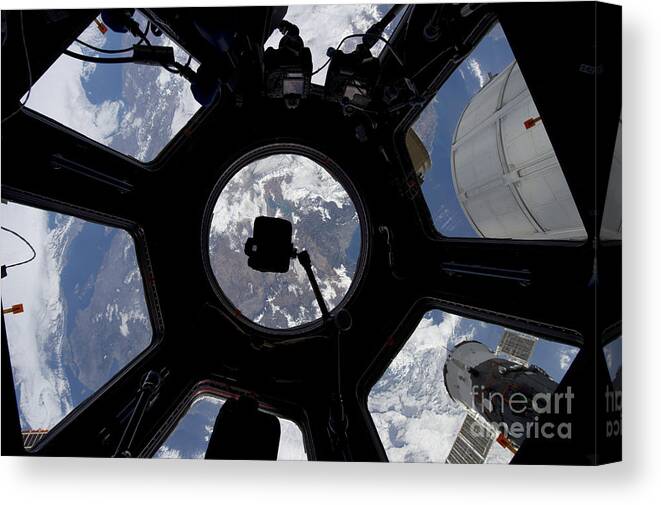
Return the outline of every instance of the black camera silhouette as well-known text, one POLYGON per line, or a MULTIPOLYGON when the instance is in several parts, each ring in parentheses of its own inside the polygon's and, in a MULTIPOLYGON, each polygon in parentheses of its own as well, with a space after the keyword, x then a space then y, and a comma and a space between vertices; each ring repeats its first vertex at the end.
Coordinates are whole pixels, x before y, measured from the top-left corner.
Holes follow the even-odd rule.
POLYGON ((292 239, 292 224, 287 220, 263 216, 259 216, 255 219, 253 227, 253 237, 248 238, 243 249, 248 258, 248 264, 252 269, 263 272, 282 273, 288 272, 291 259, 296 257, 296 251, 293 246, 292 239))

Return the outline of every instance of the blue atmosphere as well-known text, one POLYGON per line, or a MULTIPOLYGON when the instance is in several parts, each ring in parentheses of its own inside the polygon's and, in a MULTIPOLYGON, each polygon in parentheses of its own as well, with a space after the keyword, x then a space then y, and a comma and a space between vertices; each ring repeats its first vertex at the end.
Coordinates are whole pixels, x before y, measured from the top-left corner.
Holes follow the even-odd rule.
MULTIPOLYGON (((562 380, 579 348, 558 343, 540 338, 536 343, 530 363, 537 366, 545 371, 558 383, 562 380)), ((495 351, 506 328, 500 325, 488 323, 463 317, 460 326, 462 332, 473 333, 473 339, 484 344, 491 350, 495 351)), ((441 310, 433 310, 428 313, 436 325, 440 324, 447 315, 441 310)))
POLYGON ((422 191, 437 231, 443 235, 451 237, 474 237, 478 236, 466 217, 456 195, 451 174, 451 147, 455 129, 464 110, 474 95, 481 89, 480 78, 475 73, 475 69, 480 69, 483 80, 496 75, 514 61, 514 56, 500 25, 496 25, 444 84, 428 107, 432 107, 433 111, 425 111, 413 126, 427 147, 432 161, 432 167, 425 175, 422 191), (421 123, 428 121, 431 112, 435 125, 432 132, 427 131, 428 125, 421 123))
MULTIPOLYGON (((93 69, 84 85, 89 101, 95 105, 99 105, 108 100, 112 101, 122 99, 123 78, 125 64, 106 64, 104 65, 94 65, 93 69)), ((127 36, 110 31, 105 34, 103 49, 114 49, 130 47, 127 36)), ((109 56, 112 57, 120 57, 132 54, 129 52, 109 56)))

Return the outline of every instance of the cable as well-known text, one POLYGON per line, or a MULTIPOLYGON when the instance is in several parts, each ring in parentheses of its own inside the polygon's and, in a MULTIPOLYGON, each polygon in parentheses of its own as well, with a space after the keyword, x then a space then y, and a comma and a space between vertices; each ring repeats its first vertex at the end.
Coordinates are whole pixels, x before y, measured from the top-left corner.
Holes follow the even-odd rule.
POLYGON ((377 24, 381 26, 381 31, 384 31, 395 19, 399 13, 405 6, 404 4, 394 4, 377 24))
MULTIPOLYGON (((335 51, 339 50, 340 48, 346 40, 352 38, 368 36, 376 38, 382 41, 401 67, 404 69, 406 68, 402 60, 391 45, 389 41, 383 37, 364 33, 356 34, 349 35, 343 38, 340 42, 335 49, 335 51)), ((325 68, 331 61, 332 57, 329 57, 325 63, 321 67, 316 70, 312 72, 311 76, 313 76, 325 68)))
POLYGON ((133 47, 126 48, 120 49, 107 49, 96 47, 83 41, 79 39, 75 39, 77 43, 86 47, 99 53, 110 54, 116 54, 128 52, 133 50, 133 47))
MULTIPOLYGON (((362 37, 366 34, 353 34, 345 37, 341 40, 337 46, 336 45, 335 51, 339 50, 340 48, 347 39, 352 38, 358 37, 362 37)), ((325 63, 321 67, 316 70, 312 72, 311 76, 313 76, 325 68, 330 62, 332 58, 330 56, 325 63)))
POLYGON ((355 88, 361 96, 366 97, 367 97, 367 90, 363 87, 362 87, 361 83, 355 80, 353 80, 348 83, 355 88))
POLYGON ((128 63, 136 61, 133 56, 128 57, 108 58, 101 58, 84 55, 67 50, 62 53, 68 56, 83 61, 94 63, 128 63))
MULTIPOLYGON (((408 13, 406 20, 406 23, 404 29, 403 40, 401 45, 405 48, 408 40, 408 35, 411 18, 412 18, 414 10, 415 9, 411 8, 408 13)), ((403 54, 406 56, 406 53, 403 54)))
MULTIPOLYGON (((83 61, 100 64, 107 63, 126 63, 137 62, 133 57, 103 58, 93 57, 65 50, 63 54, 83 61)), ((131 51, 134 49, 132 48, 107 50, 95 47, 77 39, 75 41, 95 51, 110 54, 115 54, 131 51)), ((180 66, 187 66, 189 64, 183 65, 175 62, 173 67, 163 63, 159 64, 166 70, 174 74, 181 74, 180 66)), ((140 41, 145 43, 151 47, 151 44, 145 37, 140 41)))
MULTIPOLYGON (((102 58, 90 56, 66 50, 63 53, 63 54, 76 59, 87 62, 98 64, 114 64, 137 63, 142 63, 136 60, 134 56, 111 58, 102 58)), ((168 71, 174 74, 181 74, 181 68, 186 67, 180 63, 174 62, 173 66, 164 63, 160 63, 161 66, 168 71)))
POLYGON ((451 48, 447 48, 443 51, 442 51, 437 55, 420 68, 419 70, 414 73, 411 77, 412 81, 414 79, 427 68, 438 59, 443 56, 449 51, 451 50, 451 48))
POLYGON ((322 70, 330 63, 331 59, 332 58, 328 58, 326 62, 320 67, 316 70, 312 72, 311 76, 313 76, 320 72, 322 70))
POLYGON ((29 60, 24 27, 23 13, 22 9, 19 13, 20 18, 21 34, 25 57, 28 75, 28 81, 29 85, 27 94, 24 101, 20 102, 19 108, 1 121, 0 124, 3 124, 23 110, 28 101, 30 97, 32 85, 32 75, 31 68, 29 60))
MULTIPOLYGON (((67 51, 63 53, 71 57, 93 63, 126 63, 137 62, 134 58, 130 57, 110 58, 98 58, 67 51)), ((139 24, 136 23, 134 29, 130 30, 132 35, 139 39, 138 45, 143 43, 151 48, 152 44, 148 37, 150 31, 154 25, 148 20, 144 33, 140 28, 139 24)), ((118 54, 131 51, 135 48, 113 49, 105 49, 94 46, 76 38, 76 42, 90 49, 100 53, 109 54, 118 54)), ((161 63, 159 65, 169 72, 178 75, 183 73, 181 69, 189 66, 192 56, 189 54, 189 60, 184 66, 176 62, 172 65, 161 63)))
POLYGON ((7 269, 26 264, 32 261, 36 258, 36 252, 32 245, 22 236, 18 233, 3 226, 2 225, 1 229, 14 235, 24 242, 29 247, 32 252, 32 257, 26 260, 9 265, 5 266, 5 269, 7 269))
POLYGON ((402 60, 396 52, 388 40, 381 36, 377 37, 382 41, 396 60, 398 63, 402 68, 402 69, 406 69, 406 68, 402 60))
MULTIPOLYGON (((135 31, 130 30, 134 36, 138 38, 148 46, 152 46, 152 42, 148 39, 151 23, 148 19, 144 32, 140 29, 140 25, 136 22, 135 25, 135 31)), ((174 74, 179 74, 181 73, 177 66, 176 67, 177 63, 175 61, 175 68, 170 67, 164 63, 160 63, 161 67, 174 74)))

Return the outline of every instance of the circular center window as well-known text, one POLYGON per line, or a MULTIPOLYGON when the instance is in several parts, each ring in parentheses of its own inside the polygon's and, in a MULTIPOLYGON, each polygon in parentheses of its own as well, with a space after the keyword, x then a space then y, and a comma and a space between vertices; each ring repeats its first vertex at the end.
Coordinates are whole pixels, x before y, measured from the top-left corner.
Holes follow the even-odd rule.
POLYGON ((249 268, 244 250, 245 241, 252 236, 254 219, 259 216, 277 217, 291 221, 293 230, 292 242, 298 251, 307 250, 310 255, 314 271, 326 304, 330 310, 340 305, 350 289, 359 264, 361 252, 361 222, 356 206, 343 186, 330 171, 312 159, 298 154, 275 154, 245 164, 224 184, 220 183, 221 189, 214 206, 209 231, 209 258, 212 271, 225 299, 244 317, 260 326, 272 329, 291 329, 319 319, 321 314, 305 271, 297 260, 292 260, 288 273, 263 273, 249 268))

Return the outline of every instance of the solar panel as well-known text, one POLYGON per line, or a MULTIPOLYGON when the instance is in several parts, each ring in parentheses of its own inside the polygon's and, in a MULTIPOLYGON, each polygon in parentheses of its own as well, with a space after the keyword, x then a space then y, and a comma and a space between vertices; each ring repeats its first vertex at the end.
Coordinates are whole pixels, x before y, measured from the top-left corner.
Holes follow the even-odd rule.
POLYGON ((483 464, 490 449, 495 437, 491 428, 480 422, 469 414, 465 418, 457 437, 446 459, 446 463, 453 464, 483 464))
POLYGON ((517 361, 527 365, 533 353, 535 345, 538 339, 532 336, 508 330, 505 330, 502 337, 501 341, 497 347, 496 352, 504 353, 512 357, 516 361, 517 361))

